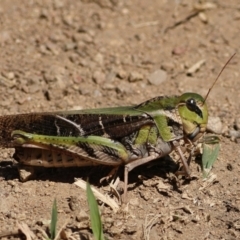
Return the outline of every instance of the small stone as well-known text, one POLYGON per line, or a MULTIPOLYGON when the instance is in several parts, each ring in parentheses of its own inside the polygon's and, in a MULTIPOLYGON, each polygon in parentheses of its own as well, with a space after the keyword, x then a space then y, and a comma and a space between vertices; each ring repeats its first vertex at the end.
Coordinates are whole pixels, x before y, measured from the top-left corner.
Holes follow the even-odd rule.
POLYGON ((74 22, 73 16, 69 14, 68 15, 64 15, 63 18, 63 23, 69 26, 73 26, 74 22))
POLYGON ((93 95, 93 97, 97 98, 102 97, 102 93, 98 90, 94 90, 93 95))
POLYGON ((79 222, 88 221, 89 219, 89 218, 88 214, 84 211, 82 209, 76 217, 76 220, 79 222))
POLYGON ((15 186, 13 190, 15 193, 21 193, 23 191, 17 186, 15 186))
POLYGON ((232 130, 231 131, 230 129, 229 134, 232 139, 240 138, 240 131, 232 130))
POLYGON ((133 92, 133 90, 129 85, 127 82, 123 81, 122 81, 117 85, 116 89, 117 93, 124 93, 124 94, 133 92))
POLYGON ((65 51, 67 51, 75 49, 77 47, 76 43, 72 42, 69 42, 65 44, 65 51))
POLYGON ((51 42, 47 42, 46 44, 46 48, 51 51, 54 55, 58 55, 60 51, 60 50, 57 45, 57 44, 51 42))
POLYGON ((127 72, 124 70, 120 69, 120 71, 119 69, 116 75, 118 78, 123 79, 127 77, 127 72))
POLYGON ((80 210, 81 206, 80 201, 81 200, 74 196, 71 196, 69 202, 69 206, 72 211, 80 210))
POLYGON ((129 201, 130 205, 134 206, 138 206, 139 204, 139 199, 138 198, 134 198, 129 201))
POLYGON ((3 159, 7 159, 9 156, 10 155, 6 152, 4 152, 3 151, 2 156, 3 159))
POLYGON ((77 53, 73 53, 69 56, 69 60, 73 63, 78 64, 79 62, 79 55, 75 54, 77 53))
POLYGON ((173 48, 172 53, 174 55, 181 55, 185 53, 187 49, 186 47, 182 46, 175 46, 177 47, 173 48))
POLYGON ((66 72, 66 71, 64 67, 60 67, 55 65, 51 65, 53 66, 49 66, 51 67, 45 71, 47 72, 44 72, 44 78, 47 83, 53 82, 57 82, 59 76, 64 76, 66 72))
POLYGON ((64 1, 62 0, 54 0, 53 3, 55 8, 60 8, 64 7, 64 1))
POLYGON ((111 72, 107 73, 106 77, 106 81, 109 82, 107 83, 114 82, 115 76, 116 78, 116 73, 113 71, 109 71, 111 72))
POLYGON ((35 84, 28 86, 28 93, 32 93, 31 94, 38 92, 40 89, 39 85, 35 84))
POLYGON ((97 63, 101 66, 105 65, 104 64, 104 57, 101 53, 97 53, 94 59, 96 63, 97 63))
POLYGON ((107 83, 105 84, 101 87, 105 90, 112 90, 116 89, 116 86, 115 85, 110 83, 107 83))
POLYGON ((39 18, 45 19, 43 18, 48 19, 49 19, 49 11, 46 9, 42 9, 39 13, 39 18))
POLYGON ((206 14, 204 12, 200 12, 198 15, 198 16, 203 23, 208 23, 208 19, 206 14))
POLYGON ((174 63, 170 62, 166 62, 161 65, 161 69, 167 72, 172 72, 175 68, 175 67, 174 63))
POLYGON ((104 73, 100 71, 96 70, 93 74, 93 78, 92 76, 94 82, 97 84, 101 84, 105 81, 106 77, 104 73))
POLYGON ((3 73, 3 76, 10 80, 12 80, 15 76, 14 72, 9 72, 7 73, 3 73))
POLYGON ((221 134, 222 132, 222 128, 223 128, 221 120, 219 117, 213 117, 209 116, 208 120, 207 129, 209 131, 216 134, 221 134))
POLYGON ((16 182, 12 180, 10 180, 6 183, 12 187, 14 187, 16 184, 16 182))
POLYGON ((148 201, 152 196, 150 192, 142 191, 139 192, 139 193, 142 198, 146 201, 148 201))
POLYGON ((143 76, 141 73, 135 72, 131 72, 128 78, 129 82, 131 82, 142 81, 144 77, 143 76))
POLYGON ((11 40, 11 36, 10 31, 0 31, 0 45, 3 45, 11 40))
POLYGON ((154 71, 148 78, 148 80, 151 84, 156 86, 161 84, 162 83, 167 80, 167 75, 166 71, 165 71, 161 69, 154 71))

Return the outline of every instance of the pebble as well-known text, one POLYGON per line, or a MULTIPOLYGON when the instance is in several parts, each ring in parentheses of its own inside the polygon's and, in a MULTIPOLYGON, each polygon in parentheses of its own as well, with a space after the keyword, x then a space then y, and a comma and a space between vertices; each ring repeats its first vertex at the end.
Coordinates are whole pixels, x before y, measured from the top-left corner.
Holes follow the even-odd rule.
POLYGON ((104 64, 104 57, 101 53, 97 53, 94 59, 94 61, 100 65, 101 66, 105 65, 104 64))
POLYGON ((76 48, 77 47, 76 43, 72 42, 67 42, 69 43, 66 43, 64 48, 66 52, 67 51, 72 50, 76 48))
POLYGON ((230 137, 234 139, 239 138, 240 138, 240 131, 232 130, 230 130, 229 133, 230 137))
POLYGON ((32 94, 38 92, 40 90, 40 86, 37 84, 33 84, 29 86, 28 85, 27 93, 31 93, 32 94))
POLYGON ((74 20, 72 15, 68 14, 69 15, 64 15, 62 21, 63 19, 63 23, 69 26, 73 26, 74 24, 74 20))
POLYGON ((109 71, 111 72, 107 73, 106 77, 106 81, 109 82, 113 82, 116 76, 116 73, 113 71, 109 71))
POLYGON ((175 64, 171 62, 166 62, 161 65, 161 69, 167 72, 172 72, 175 68, 175 64))
POLYGON ((0 43, 2 46, 5 42, 6 43, 11 40, 11 36, 10 31, 1 31, 0 34, 0 43))
POLYGON ((118 78, 123 79, 127 77, 127 72, 125 70, 122 69, 118 70, 118 71, 116 75, 118 78))
POLYGON ((208 23, 208 19, 207 15, 203 12, 199 12, 198 16, 203 23, 208 23))
POLYGON ((153 85, 157 86, 161 84, 162 83, 167 80, 168 75, 167 75, 166 71, 165 71, 161 69, 157 70, 150 74, 149 78, 148 76, 148 81, 153 85))
POLYGON ((64 75, 66 71, 64 67, 60 67, 55 65, 56 66, 52 65, 54 66, 50 66, 50 68, 45 71, 47 72, 44 72, 44 78, 47 83, 52 82, 56 82, 59 77, 60 76, 64 75))
POLYGON ((128 83, 123 81, 122 81, 117 85, 116 90, 118 93, 129 93, 133 92, 132 86, 131 88, 128 83))
POLYGON ((142 74, 137 72, 131 72, 129 75, 128 79, 130 83, 131 82, 142 81, 144 78, 142 74))
POLYGON ((89 219, 89 217, 87 213, 84 211, 82 209, 76 217, 76 220, 79 222, 85 221, 89 219))
POLYGON ((102 93, 98 90, 96 90, 98 89, 94 90, 93 95, 93 97, 100 98, 98 97, 102 97, 102 93))
POLYGON ((106 77, 104 73, 101 71, 98 70, 94 71, 92 78, 95 83, 97 84, 101 84, 105 81, 106 77))
POLYGON ((58 55, 60 51, 60 50, 57 45, 57 44, 51 42, 47 42, 46 45, 46 49, 50 50, 54 55, 58 55))
POLYGON ((213 117, 209 116, 208 120, 207 129, 209 131, 216 134, 220 134, 222 133, 223 125, 221 119, 218 117, 213 117))
MULTIPOLYGON (((81 206, 80 205, 80 199, 74 196, 71 196, 69 202, 69 206, 72 211, 80 210, 81 206)), ((80 214, 82 212, 81 210, 80 214)))
POLYGON ((5 73, 5 71, 2 75, 10 80, 12 80, 15 76, 14 72, 9 72, 5 73))
POLYGON ((174 48, 173 47, 172 54, 175 55, 179 55, 177 56, 184 54, 186 52, 187 48, 183 46, 178 46, 174 48))
POLYGON ((106 83, 101 87, 105 90, 112 90, 116 89, 116 86, 114 84, 108 83, 106 83))

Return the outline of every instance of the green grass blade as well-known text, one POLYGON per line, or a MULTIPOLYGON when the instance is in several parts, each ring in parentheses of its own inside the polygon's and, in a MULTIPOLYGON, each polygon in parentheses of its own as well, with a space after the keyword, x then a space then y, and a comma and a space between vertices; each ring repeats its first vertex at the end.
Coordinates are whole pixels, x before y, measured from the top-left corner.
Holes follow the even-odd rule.
POLYGON ((56 198, 55 198, 53 203, 52 210, 51 218, 50 229, 50 235, 51 239, 54 239, 56 237, 57 231, 56 233, 57 221, 57 207, 56 198))
POLYGON ((97 202, 91 188, 89 183, 87 181, 87 198, 90 211, 90 215, 91 225, 93 233, 94 236, 96 240, 103 240, 105 239, 103 235, 103 229, 100 215, 97 202))
POLYGON ((208 176, 211 169, 218 156, 220 147, 220 145, 219 141, 220 141, 219 137, 215 136, 206 136, 203 143, 203 152, 202 159, 203 177, 205 178, 208 176))

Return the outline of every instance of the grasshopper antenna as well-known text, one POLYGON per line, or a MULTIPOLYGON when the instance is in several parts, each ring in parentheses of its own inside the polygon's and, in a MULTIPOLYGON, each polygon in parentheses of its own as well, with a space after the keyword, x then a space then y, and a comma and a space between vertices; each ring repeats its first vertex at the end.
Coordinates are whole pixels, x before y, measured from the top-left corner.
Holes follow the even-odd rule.
POLYGON ((207 94, 206 95, 204 99, 204 103, 205 103, 209 94, 214 86, 218 80, 221 74, 226 67, 236 54, 237 53, 234 53, 225 64, 218 75, 216 79, 212 85, 209 89, 207 94))

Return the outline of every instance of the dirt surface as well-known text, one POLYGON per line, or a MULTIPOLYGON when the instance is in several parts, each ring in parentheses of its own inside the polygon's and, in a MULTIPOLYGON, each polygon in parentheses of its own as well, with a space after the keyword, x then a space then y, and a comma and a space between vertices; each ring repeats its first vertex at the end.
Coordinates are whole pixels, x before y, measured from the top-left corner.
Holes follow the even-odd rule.
MULTIPOLYGON (((221 149, 219 157, 212 172, 216 176, 207 185, 202 179, 198 164, 194 163, 190 166, 196 177, 187 183, 181 180, 179 184, 167 176, 168 168, 160 160, 158 165, 138 167, 130 175, 130 179, 127 205, 123 205, 116 214, 108 206, 101 206, 105 237, 112 239, 239 239, 240 186, 239 173, 240 169, 238 140, 234 138, 237 131, 232 131, 229 138, 229 130, 239 130, 239 125, 240 54, 240 6, 238 0, 201 2, 182 0, 184 1, 88 0, 77 1, 63 0, 32 0, 1 0, 0 12, 0 115, 28 112, 78 109, 137 104, 158 95, 179 95, 187 91, 196 92, 204 96, 222 68, 233 53, 238 53, 224 71, 208 98, 209 114, 214 117, 220 117, 223 125, 221 149), (189 73, 188 69, 201 61, 198 70, 189 73), (153 72, 157 77, 152 80, 153 72)), ((2 149, 0 155, 2 163, 0 170, 0 235, 4 239, 25 239, 22 234, 17 233, 19 223, 25 223, 40 239, 50 220, 52 203, 56 196, 58 207, 58 231, 63 226, 62 239, 93 239, 88 219, 89 213, 85 192, 73 184, 75 177, 90 178, 91 183, 105 194, 109 189, 107 185, 103 187, 97 184, 100 178, 106 176, 108 171, 101 169, 48 169, 42 171, 36 179, 25 183, 20 183, 17 170, 5 161, 11 162, 14 149, 2 149)))

